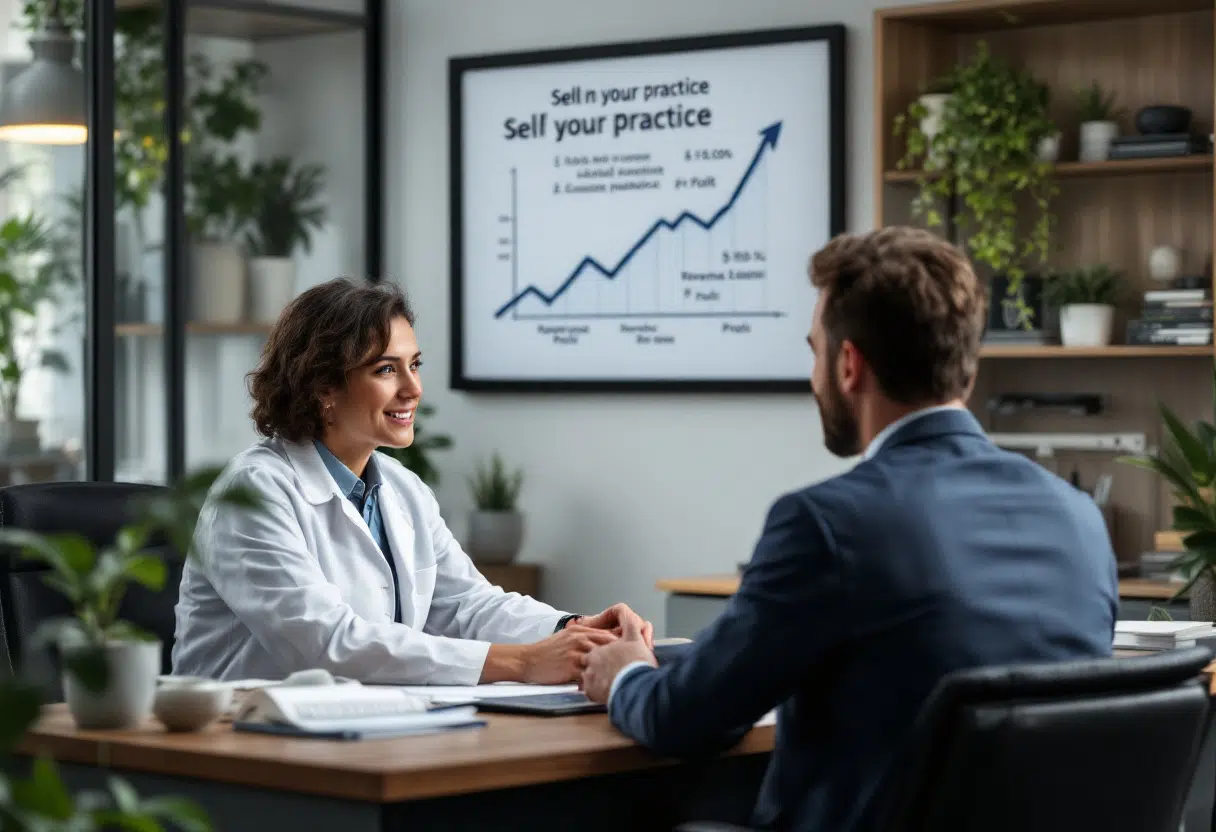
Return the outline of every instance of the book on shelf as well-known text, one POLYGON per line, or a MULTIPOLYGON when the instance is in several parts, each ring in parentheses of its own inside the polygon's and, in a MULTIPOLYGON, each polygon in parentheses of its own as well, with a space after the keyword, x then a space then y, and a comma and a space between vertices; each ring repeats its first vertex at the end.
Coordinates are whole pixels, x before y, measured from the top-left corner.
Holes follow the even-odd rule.
POLYGON ((1185 550, 1183 543, 1183 533, 1175 530, 1161 530, 1154 533, 1154 547, 1159 552, 1179 553, 1185 550))
POLYGON ((1141 319, 1128 320, 1126 340, 1128 344, 1143 345, 1183 345, 1202 346, 1212 343, 1213 328, 1211 323, 1193 322, 1145 321, 1141 319))

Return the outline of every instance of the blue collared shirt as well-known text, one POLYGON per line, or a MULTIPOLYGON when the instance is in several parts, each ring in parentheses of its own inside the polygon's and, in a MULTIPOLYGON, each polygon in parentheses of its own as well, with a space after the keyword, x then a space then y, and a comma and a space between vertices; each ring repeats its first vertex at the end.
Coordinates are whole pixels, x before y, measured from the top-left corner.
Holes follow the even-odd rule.
POLYGON ((313 440, 322 460, 341 491, 360 513, 370 532, 387 561, 393 576, 395 605, 394 621, 402 624, 399 581, 395 564, 384 527, 378 497, 382 482, 374 456, 369 459, 363 480, 358 477, 319 440, 313 440))

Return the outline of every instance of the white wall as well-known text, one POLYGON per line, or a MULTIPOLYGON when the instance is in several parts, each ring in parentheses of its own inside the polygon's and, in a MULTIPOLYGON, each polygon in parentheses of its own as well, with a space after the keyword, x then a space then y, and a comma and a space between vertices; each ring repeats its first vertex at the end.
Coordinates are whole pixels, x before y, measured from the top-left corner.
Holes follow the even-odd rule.
POLYGON ((388 223, 387 271, 409 289, 420 317, 417 328, 425 359, 426 397, 439 409, 431 428, 452 433, 456 448, 438 457, 445 479, 437 491, 450 525, 462 536, 471 504, 464 478, 477 460, 495 449, 527 469, 521 502, 528 524, 524 559, 544 563, 547 599, 570 610, 591 611, 621 599, 661 623, 663 596, 653 587, 657 578, 730 571, 749 557, 769 505, 781 493, 827 477, 848 466, 823 450, 819 419, 809 395, 753 396, 490 395, 449 391, 448 143, 447 58, 460 55, 834 22, 848 26, 848 196, 850 229, 872 227, 872 3, 859 0, 531 0, 396 0, 389 4, 388 223))

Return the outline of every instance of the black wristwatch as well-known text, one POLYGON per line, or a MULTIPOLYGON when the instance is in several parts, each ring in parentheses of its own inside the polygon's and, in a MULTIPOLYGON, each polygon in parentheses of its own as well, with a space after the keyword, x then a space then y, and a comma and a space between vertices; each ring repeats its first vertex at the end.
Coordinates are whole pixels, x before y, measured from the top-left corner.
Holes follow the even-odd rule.
POLYGON ((562 630, 573 620, 579 619, 583 616, 576 614, 568 614, 559 619, 554 630, 555 633, 562 630))

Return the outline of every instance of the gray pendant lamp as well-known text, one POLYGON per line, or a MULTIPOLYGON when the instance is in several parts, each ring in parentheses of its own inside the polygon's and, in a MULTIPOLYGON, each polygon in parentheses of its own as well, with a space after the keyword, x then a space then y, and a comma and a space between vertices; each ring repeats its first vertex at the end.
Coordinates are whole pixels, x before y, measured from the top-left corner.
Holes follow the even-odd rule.
POLYGON ((34 60, 8 82, 0 95, 0 140, 35 144, 62 145, 81 144, 88 140, 84 75, 74 64, 76 45, 69 28, 63 23, 57 1, 51 3, 42 27, 29 39, 34 60))

